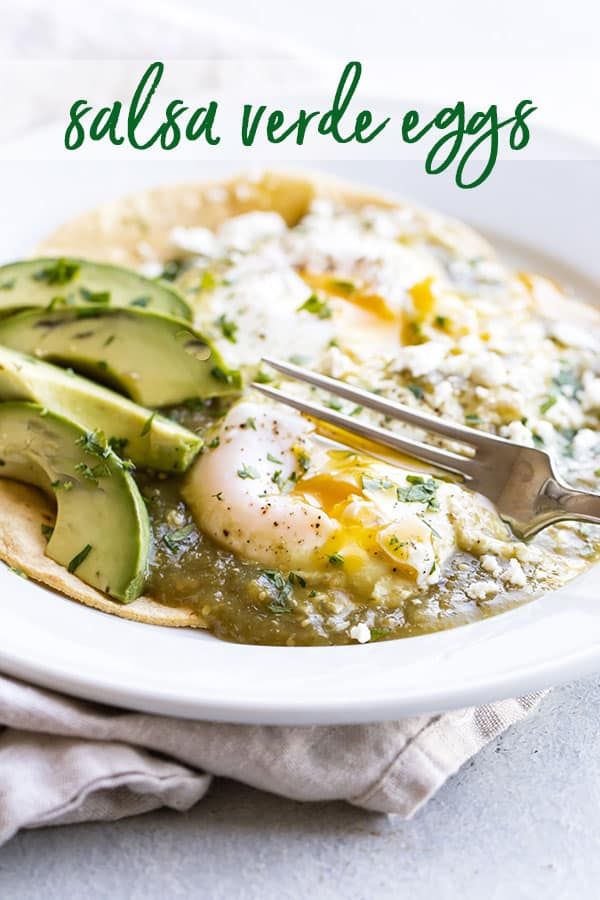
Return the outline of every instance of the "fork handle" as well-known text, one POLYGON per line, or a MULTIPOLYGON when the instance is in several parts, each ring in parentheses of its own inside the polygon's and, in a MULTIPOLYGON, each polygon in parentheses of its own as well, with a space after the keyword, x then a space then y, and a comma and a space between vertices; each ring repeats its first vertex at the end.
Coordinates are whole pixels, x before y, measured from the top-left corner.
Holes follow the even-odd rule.
POLYGON ((600 494, 584 491, 574 490, 552 479, 548 484, 544 493, 547 498, 552 501, 552 505, 548 512, 554 511, 557 515, 554 521, 560 521, 564 519, 576 519, 600 524, 600 494))

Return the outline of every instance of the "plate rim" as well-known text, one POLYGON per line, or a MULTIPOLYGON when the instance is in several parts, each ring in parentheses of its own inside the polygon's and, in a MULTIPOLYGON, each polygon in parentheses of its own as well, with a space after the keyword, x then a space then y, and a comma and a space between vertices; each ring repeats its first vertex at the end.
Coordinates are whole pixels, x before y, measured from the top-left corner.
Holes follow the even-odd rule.
MULTIPOLYGON (((63 667, 26 660, 0 646, 0 666, 3 673, 75 697, 125 709, 181 718, 242 724, 285 725, 346 725, 386 721, 418 714, 435 714, 547 690, 551 685, 586 676, 600 668, 600 632, 596 641, 584 650, 578 649, 552 660, 544 659, 533 666, 526 662, 499 675, 492 675, 474 685, 467 681, 460 687, 417 690, 399 697, 394 690, 389 696, 367 701, 364 697, 338 699, 330 697, 306 704, 299 697, 237 703, 231 696, 208 699, 193 698, 165 689, 124 686, 105 678, 101 681, 91 673, 73 672, 67 662, 63 667)), ((265 656, 283 651, 306 659, 326 651, 339 657, 357 653, 377 655, 380 648, 386 647, 391 656, 395 645, 409 641, 415 646, 433 642, 443 643, 446 635, 460 633, 485 642, 517 617, 532 611, 545 601, 568 602, 568 595, 577 584, 600 581, 600 569, 595 572, 595 567, 582 573, 562 587, 498 615, 446 630, 375 644, 322 647, 284 647, 218 643, 248 652, 261 651, 265 656)), ((129 628, 175 633, 191 629, 175 629, 109 617, 114 621, 129 628)), ((53 594, 56 600, 71 605, 77 602, 33 583, 42 592, 53 594)), ((105 618, 107 614, 85 606, 85 613, 105 618)), ((199 632, 206 639, 219 641, 206 632, 199 632)))

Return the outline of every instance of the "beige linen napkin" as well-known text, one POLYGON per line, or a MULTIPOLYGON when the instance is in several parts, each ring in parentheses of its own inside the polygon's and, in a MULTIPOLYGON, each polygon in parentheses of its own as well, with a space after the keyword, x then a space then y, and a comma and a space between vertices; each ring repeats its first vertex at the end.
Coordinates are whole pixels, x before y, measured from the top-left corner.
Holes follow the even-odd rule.
POLYGON ((369 810, 412 816, 466 760, 509 726, 524 718, 539 702, 540 693, 476 708, 369 725, 296 727, 250 726, 199 722, 131 712, 67 697, 0 675, 0 797, 0 844, 20 829, 85 821, 110 821, 164 806, 186 811, 206 794, 213 775, 224 776, 300 801, 323 801, 341 799, 369 810))

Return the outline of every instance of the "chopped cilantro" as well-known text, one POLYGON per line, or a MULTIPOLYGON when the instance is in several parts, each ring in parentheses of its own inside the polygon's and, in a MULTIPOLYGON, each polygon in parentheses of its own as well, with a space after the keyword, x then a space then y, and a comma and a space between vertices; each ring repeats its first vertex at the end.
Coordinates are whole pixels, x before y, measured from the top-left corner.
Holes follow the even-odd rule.
POLYGON ((258 383, 264 383, 262 384, 270 383, 274 380, 273 376, 267 373, 262 370, 259 370, 256 375, 254 380, 258 383))
POLYGON ((382 478, 374 478, 366 475, 362 475, 361 478, 363 490, 385 490, 394 487, 393 482, 388 479, 382 478))
POLYGON ((89 467, 86 463, 78 463, 75 467, 75 471, 79 473, 82 478, 86 478, 90 481, 94 481, 98 485, 98 480, 94 474, 94 470, 89 467))
POLYGON ((317 316, 321 319, 331 318, 332 312, 331 308, 327 302, 322 300, 317 295, 312 294, 302 305, 298 307, 297 311, 306 311, 317 316))
POLYGON ((424 398, 424 391, 422 387, 416 384, 410 384, 406 386, 416 399, 421 400, 424 398))
POLYGON ((237 343, 237 334, 239 326, 231 320, 227 319, 226 315, 223 314, 217 318, 216 323, 220 328, 224 338, 232 343, 237 343))
POLYGON ((438 328, 443 329, 447 326, 448 322, 447 317, 439 315, 435 315, 434 323, 438 328))
POLYGON ((476 414, 465 414, 465 421, 472 425, 484 423, 481 417, 476 414))
POLYGON ((50 285, 63 285, 68 283, 74 279, 78 274, 80 270, 80 263, 72 261, 63 258, 58 260, 54 263, 41 269, 34 273, 33 278, 37 281, 44 282, 50 285))
POLYGON ((109 456, 111 452, 111 447, 107 444, 103 432, 97 430, 88 432, 83 436, 76 440, 76 444, 84 449, 87 453, 105 458, 109 456))
POLYGON ((156 412, 152 412, 152 413, 149 417, 144 424, 142 429, 139 436, 145 436, 149 434, 151 430, 155 416, 156 416, 156 412))
POLYGON ((557 376, 552 379, 553 384, 564 394, 573 398, 582 389, 583 385, 580 379, 573 370, 563 365, 557 376))
POLYGON ((87 558, 92 550, 92 545, 87 544, 76 556, 72 558, 67 567, 69 573, 73 574, 87 558))
POLYGON ((101 463, 99 465, 92 468, 84 463, 77 463, 75 469, 83 478, 91 481, 97 484, 99 478, 110 475, 110 471, 106 465, 101 463))
POLYGON ((60 489, 67 491, 70 491, 73 487, 73 482, 69 480, 60 481, 62 480, 56 480, 51 483, 51 487, 55 489, 55 490, 60 489))
POLYGON ((283 464, 283 461, 273 456, 272 454, 268 453, 267 456, 267 460, 275 464, 283 464))
POLYGON ((356 416, 360 414, 363 410, 363 406, 358 405, 360 406, 353 407, 355 408, 350 412, 350 416, 356 416))
POLYGON ((281 472, 279 472, 276 482, 282 494, 287 494, 291 492, 297 482, 297 474, 294 472, 292 472, 287 480, 282 481, 281 476, 281 472))
POLYGON ((303 450, 301 450, 296 453, 297 462, 303 472, 307 472, 310 467, 311 463, 310 456, 303 450))
POLYGON ((251 466, 243 464, 242 468, 237 470, 237 475, 242 479, 257 479, 259 476, 258 472, 251 466))
POLYGON ((296 573, 290 571, 288 579, 291 584, 297 584, 304 589, 306 586, 306 581, 303 577, 296 573))
POLYGON ((337 398, 333 398, 327 402, 326 406, 335 411, 340 411, 344 408, 342 404, 337 398))
POLYGON ((173 259, 166 262, 160 277, 167 281, 174 281, 181 273, 185 266, 185 263, 183 259, 173 259))
POLYGON ((220 436, 218 435, 211 440, 208 444, 209 449, 213 449, 217 448, 220 444, 220 436))
POLYGON ((426 503, 428 509, 437 509, 439 506, 436 494, 438 487, 438 483, 431 478, 426 480, 422 477, 409 475, 406 479, 410 486, 406 487, 397 487, 397 499, 402 502, 419 502, 426 503))
POLYGON ((261 585, 265 587, 271 599, 268 608, 273 614, 282 614, 292 612, 292 606, 290 601, 295 583, 305 588, 306 584, 304 579, 295 573, 290 572, 287 578, 281 572, 273 570, 263 570, 258 580, 261 585))
POLYGON ((150 302, 151 297, 145 296, 141 296, 129 302, 129 306, 133 307, 142 308, 147 308, 150 302))
POLYGON ((44 523, 41 523, 41 534, 49 540, 52 536, 54 529, 54 527, 44 523))
POLYGON ((563 428, 561 432, 566 444, 564 451, 564 455, 568 457, 572 457, 574 452, 573 442, 577 434, 577 430, 572 428, 563 428))
POLYGON ((549 395, 544 402, 540 405, 539 410, 541 414, 544 414, 552 408, 557 402, 557 397, 554 395, 549 395))
POLYGON ((176 529, 172 530, 163 535, 163 541, 172 552, 176 552, 180 543, 190 536, 194 530, 194 525, 192 524, 176 529))
POLYGON ((254 417, 248 417, 244 423, 245 427, 250 429, 256 431, 256 422, 254 417))
POLYGON ((217 280, 212 272, 207 269, 202 274, 198 288, 199 291, 205 291, 213 290, 217 285, 217 280))
POLYGON ((331 565, 336 566, 343 566, 344 562, 344 558, 340 553, 336 553, 329 555, 328 560, 331 565))
POLYGON ((390 629, 384 628, 371 628, 370 631, 371 635, 370 640, 371 643, 380 640, 384 638, 390 634, 390 629))

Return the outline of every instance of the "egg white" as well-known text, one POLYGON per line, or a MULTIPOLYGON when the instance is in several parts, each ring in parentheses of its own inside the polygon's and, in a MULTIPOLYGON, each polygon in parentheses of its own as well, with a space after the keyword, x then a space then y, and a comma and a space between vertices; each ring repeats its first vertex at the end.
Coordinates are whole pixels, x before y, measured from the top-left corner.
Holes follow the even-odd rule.
POLYGON ((433 502, 401 499, 421 477, 400 468, 350 450, 339 449, 316 435, 312 425, 297 413, 254 400, 243 400, 233 407, 223 421, 218 436, 192 469, 183 493, 199 527, 236 554, 271 568, 297 571, 306 576, 335 577, 337 582, 370 595, 380 579, 394 576, 401 583, 423 588, 437 582, 456 545, 448 504, 458 488, 451 484, 435 481, 433 502))

